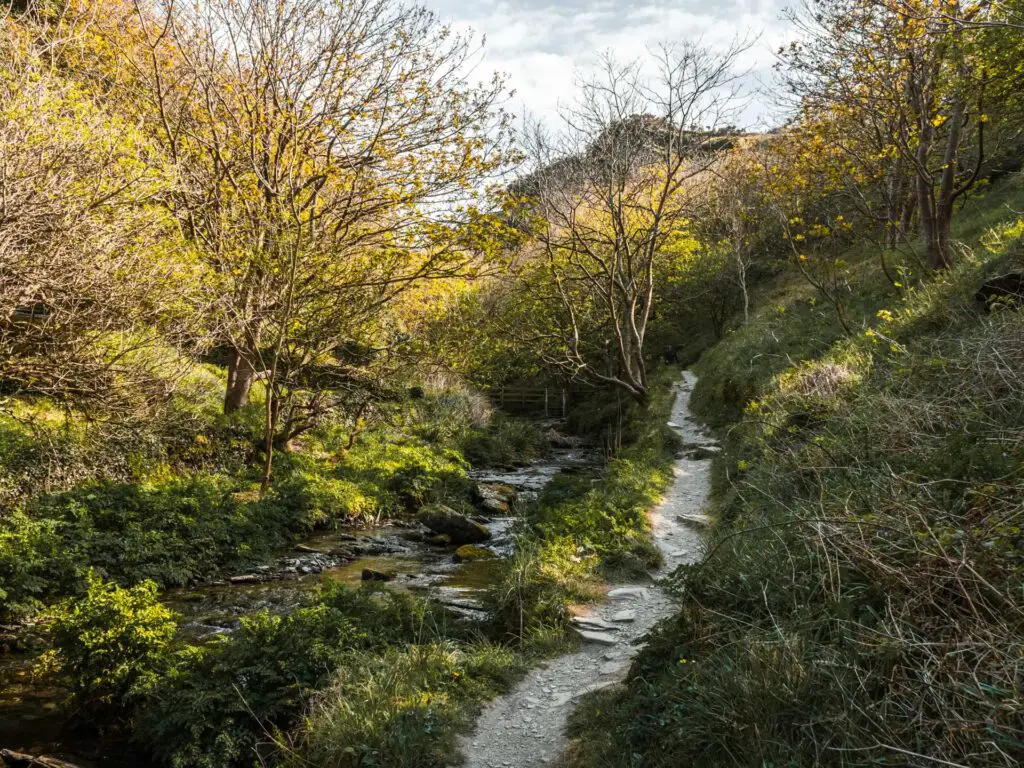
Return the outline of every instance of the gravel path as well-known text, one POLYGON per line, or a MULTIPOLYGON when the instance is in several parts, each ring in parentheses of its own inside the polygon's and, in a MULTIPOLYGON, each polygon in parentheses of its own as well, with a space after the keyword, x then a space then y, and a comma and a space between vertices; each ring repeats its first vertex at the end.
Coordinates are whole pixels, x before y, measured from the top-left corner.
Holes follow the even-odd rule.
MULTIPOLYGON (((578 652, 562 656, 531 672, 513 692, 490 703, 480 717, 474 735, 462 738, 460 746, 467 768, 530 768, 554 764, 565 747, 565 724, 576 699, 585 694, 622 681, 638 648, 632 644, 674 608, 670 599, 656 584, 649 583, 614 585, 606 600, 576 625, 585 639, 578 652)), ((701 551, 701 510, 708 496, 710 479, 710 458, 718 449, 691 417, 688 404, 695 378, 688 370, 674 387, 677 394, 669 424, 680 434, 686 447, 675 468, 675 481, 651 516, 654 539, 664 556, 665 566, 651 577, 660 578, 680 564, 697 561, 701 551)))

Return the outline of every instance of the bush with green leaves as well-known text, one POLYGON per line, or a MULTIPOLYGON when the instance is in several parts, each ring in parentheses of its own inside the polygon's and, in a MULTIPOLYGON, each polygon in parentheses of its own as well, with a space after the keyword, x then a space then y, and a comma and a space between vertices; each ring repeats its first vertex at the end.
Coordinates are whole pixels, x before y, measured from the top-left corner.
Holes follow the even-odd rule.
POLYGON ((366 487, 350 480, 332 476, 331 470, 319 471, 315 468, 294 470, 272 487, 272 498, 279 504, 292 508, 305 527, 312 528, 372 521, 381 511, 382 500, 376 486, 366 487))
POLYGON ((477 428, 468 432, 462 441, 462 450, 467 459, 475 466, 516 466, 543 457, 549 449, 543 434, 534 421, 495 413, 486 428, 477 428))
POLYGON ((106 577, 126 585, 150 579, 162 586, 177 586, 215 575, 223 568, 245 564, 288 542, 290 536, 304 525, 303 513, 270 499, 247 502, 236 497, 237 485, 226 477, 208 475, 148 484, 95 483, 67 492, 39 498, 21 510, 0 518, 0 588, 7 594, 2 613, 10 616, 54 598, 79 592, 86 570, 93 568, 106 577))
POLYGON ((325 584, 303 607, 284 617, 258 613, 245 617, 238 631, 205 648, 188 664, 179 667, 159 684, 137 716, 136 740, 163 763, 180 768, 216 768, 253 762, 257 749, 267 748, 268 734, 294 725, 311 693, 327 684, 335 670, 351 661, 354 650, 376 653, 439 636, 460 636, 443 609, 404 593, 370 586, 354 589, 338 584, 325 584))
POLYGON ((363 488, 376 489, 380 507, 390 515, 414 510, 426 503, 467 495, 470 485, 467 474, 468 464, 459 451, 412 435, 391 434, 383 431, 363 435, 354 448, 346 454, 336 469, 336 476, 357 483, 363 488))
POLYGON ((73 706, 80 713, 125 710, 138 699, 145 697, 173 663, 171 646, 176 630, 175 615, 157 600, 157 586, 152 582, 144 582, 130 588, 122 588, 90 572, 86 578, 85 592, 82 597, 62 603, 57 609, 51 629, 53 648, 41 659, 41 668, 55 675, 69 687, 73 706))

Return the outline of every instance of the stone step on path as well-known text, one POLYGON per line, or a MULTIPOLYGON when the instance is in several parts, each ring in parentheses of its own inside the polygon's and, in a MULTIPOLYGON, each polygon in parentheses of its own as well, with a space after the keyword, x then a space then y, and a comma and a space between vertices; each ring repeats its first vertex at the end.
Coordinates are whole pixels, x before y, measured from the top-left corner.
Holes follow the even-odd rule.
MULTIPOLYGON (((460 751, 465 757, 465 768, 532 768, 555 765, 566 746, 565 729, 568 714, 582 695, 620 683, 627 673, 631 659, 639 650, 638 642, 656 622, 673 611, 673 601, 655 584, 621 584, 608 591, 607 601, 573 623, 585 641, 578 652, 561 656, 530 672, 512 692, 491 702, 482 713, 474 733, 460 740, 460 751)), ((699 515, 708 497, 710 485, 710 456, 682 455, 676 462, 674 483, 659 506, 651 514, 653 539, 665 557, 663 569, 650 575, 657 580, 682 563, 696 562, 702 550, 701 527, 683 518, 699 515)), ((686 371, 675 388, 677 393, 670 421, 685 444, 706 445, 712 443, 689 415, 688 400, 696 377, 686 371)))

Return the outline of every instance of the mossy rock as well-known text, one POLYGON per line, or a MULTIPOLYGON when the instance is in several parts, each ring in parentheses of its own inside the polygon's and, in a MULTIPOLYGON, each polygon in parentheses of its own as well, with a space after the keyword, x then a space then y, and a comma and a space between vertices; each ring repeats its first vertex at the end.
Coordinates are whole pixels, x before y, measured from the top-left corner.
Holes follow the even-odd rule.
POLYGON ((507 515, 510 509, 510 505, 515 502, 518 494, 515 488, 506 484, 498 483, 478 483, 475 489, 474 497, 477 504, 480 508, 494 514, 507 515))
POLYGON ((419 513, 420 522, 435 533, 447 535, 453 544, 459 545, 480 543, 491 538, 491 532, 483 525, 478 523, 442 504, 433 504, 425 507, 419 513))
POLYGON ((498 557, 493 551, 485 547, 471 544, 466 544, 459 547, 454 554, 453 559, 457 562, 467 562, 492 559, 498 557))

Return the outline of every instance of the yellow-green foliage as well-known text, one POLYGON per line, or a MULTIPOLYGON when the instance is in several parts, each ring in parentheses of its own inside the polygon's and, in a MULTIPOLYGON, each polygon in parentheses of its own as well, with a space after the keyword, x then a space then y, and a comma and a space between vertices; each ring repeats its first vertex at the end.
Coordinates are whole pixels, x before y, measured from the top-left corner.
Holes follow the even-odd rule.
POLYGON ((40 663, 41 670, 58 677, 68 685, 76 708, 83 710, 117 709, 130 705, 133 700, 145 696, 170 665, 170 645, 177 627, 174 614, 157 600, 157 586, 152 582, 143 582, 128 589, 123 589, 89 572, 85 592, 81 598, 63 603, 57 609, 52 627, 54 648, 45 654, 40 663))

